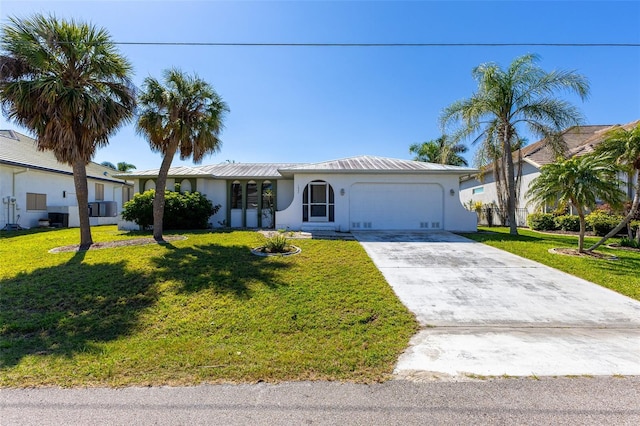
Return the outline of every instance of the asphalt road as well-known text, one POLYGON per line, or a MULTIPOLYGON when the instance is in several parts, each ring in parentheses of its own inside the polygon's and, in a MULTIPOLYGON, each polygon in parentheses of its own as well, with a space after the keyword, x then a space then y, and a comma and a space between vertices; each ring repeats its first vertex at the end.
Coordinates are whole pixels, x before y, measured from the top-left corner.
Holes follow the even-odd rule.
POLYGON ((213 385, 179 388, 59 389, 55 388, 21 389, 0 389, 0 425, 195 425, 202 424, 225 425, 350 425, 501 424, 640 425, 640 377, 500 379, 466 382, 417 382, 398 380, 373 385, 315 382, 245 385, 213 385))

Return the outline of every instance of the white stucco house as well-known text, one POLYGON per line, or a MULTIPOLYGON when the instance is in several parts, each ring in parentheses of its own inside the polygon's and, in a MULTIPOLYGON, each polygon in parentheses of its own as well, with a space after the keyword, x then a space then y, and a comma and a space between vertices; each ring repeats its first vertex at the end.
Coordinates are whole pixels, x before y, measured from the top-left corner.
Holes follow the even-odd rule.
MULTIPOLYGON (((212 227, 271 227, 273 223, 268 203, 271 198, 275 201, 275 225, 276 229, 349 231, 356 230, 431 230, 476 231, 476 215, 462 207, 459 195, 459 178, 477 171, 467 168, 372 156, 360 156, 330 161, 306 164, 276 163, 263 164, 231 163, 191 167, 175 167, 170 169, 167 189, 173 190, 177 182, 182 191, 199 191, 222 208, 209 220, 212 227)), ((158 170, 132 172, 126 178, 134 180, 136 193, 155 187, 158 170)), ((120 229, 138 229, 134 223, 121 222, 120 229)))
MULTIPOLYGON (((32 228, 39 225, 39 219, 50 219, 50 225, 75 227, 79 225, 78 208, 71 166, 59 163, 51 152, 38 151, 35 140, 23 134, 10 130, 0 130, 0 196, 2 200, 0 207, 0 229, 32 228)), ((89 200, 90 221, 91 225, 116 224, 124 202, 129 200, 133 194, 133 185, 120 178, 113 177, 118 171, 93 163, 88 163, 87 169, 89 200)))
MULTIPOLYGON (((555 160, 554 156, 550 148, 546 146, 545 140, 540 140, 514 153, 514 163, 516 170, 521 169, 521 185, 517 202, 517 218, 518 226, 526 226, 526 218, 528 214, 533 213, 535 206, 529 205, 525 195, 531 182, 540 175, 540 170, 543 165, 551 163, 555 160), (521 157, 521 161, 516 160, 521 157)), ((574 126, 562 132, 562 137, 568 149, 567 153, 568 157, 579 156, 592 152, 596 146, 602 142, 609 131, 620 126, 628 130, 636 126, 640 121, 635 121, 622 125, 596 125, 574 126)), ((481 173, 473 173, 462 177, 460 184, 460 196, 462 203, 466 206, 474 202, 480 202, 485 205, 492 204, 498 206, 496 186, 491 165, 481 173)), ((621 173, 620 177, 625 183, 625 189, 630 199, 633 197, 633 187, 626 182, 627 176, 621 173)), ((494 215, 494 223, 500 223, 496 215, 494 215)))

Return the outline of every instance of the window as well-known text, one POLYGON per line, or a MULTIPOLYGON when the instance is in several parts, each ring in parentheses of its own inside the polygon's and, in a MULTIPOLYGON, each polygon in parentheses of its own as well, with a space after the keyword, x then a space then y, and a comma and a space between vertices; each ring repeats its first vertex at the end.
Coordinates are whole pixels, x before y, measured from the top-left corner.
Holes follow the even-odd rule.
POLYGON ((323 181, 317 180, 310 183, 306 186, 303 192, 303 222, 316 221, 321 222, 323 221, 334 222, 334 191, 330 185, 323 181))
POLYGON ((181 193, 192 192, 192 190, 191 181, 188 179, 183 179, 180 183, 180 191, 181 193))
POLYGON ((262 193, 262 209, 268 209, 272 207, 274 203, 273 195, 273 184, 269 181, 264 181, 262 185, 261 193, 262 193))
POLYGON ((27 193, 27 210, 47 210, 46 194, 27 193))
POLYGON ((231 192, 231 208, 234 209, 241 209, 242 207, 242 187, 240 183, 235 181, 232 185, 231 192))
POLYGON ((250 181, 247 185, 247 209, 257 209, 258 207, 258 190, 257 185, 254 181, 250 181))
POLYGON ((122 188, 122 203, 123 207, 126 202, 131 200, 133 195, 133 188, 128 186, 126 186, 122 188))
POLYGON ((477 187, 472 190, 472 194, 475 195, 484 193, 484 187, 477 187))
POLYGON ((104 184, 99 183, 95 183, 95 200, 98 201, 103 201, 104 199, 104 184))

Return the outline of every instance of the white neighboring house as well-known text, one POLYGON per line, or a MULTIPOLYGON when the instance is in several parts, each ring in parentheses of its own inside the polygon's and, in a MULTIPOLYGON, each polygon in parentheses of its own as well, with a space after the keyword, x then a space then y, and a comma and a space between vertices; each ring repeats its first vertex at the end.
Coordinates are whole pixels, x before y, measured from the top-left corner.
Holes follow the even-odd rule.
MULTIPOLYGON (((476 214, 463 208, 459 196, 459 177, 477 171, 469 168, 371 156, 359 156, 344 159, 308 164, 271 163, 265 164, 231 163, 192 167, 176 167, 170 169, 166 188, 173 190, 178 182, 182 191, 197 191, 205 195, 215 204, 221 205, 220 211, 209 220, 212 227, 270 227, 273 223, 268 205, 270 193, 275 201, 275 225, 276 229, 345 231, 360 230, 429 230, 476 231, 476 214)), ((135 181, 135 192, 155 188, 158 170, 136 171, 126 177, 135 181)), ((137 229, 137 224, 122 222, 119 229, 137 229)))
MULTIPOLYGON (((550 148, 546 146, 545 140, 540 140, 514 153, 514 164, 517 174, 518 166, 522 172, 520 189, 516 207, 518 209, 516 217, 518 226, 526 226, 526 216, 534 211, 535 206, 529 205, 525 195, 530 184, 535 178, 539 176, 541 167, 554 161, 554 157, 550 148), (522 160, 518 162, 518 154, 521 154, 522 160)), ((592 152, 596 146, 602 142, 609 131, 620 126, 628 130, 636 126, 640 121, 636 121, 622 125, 596 125, 574 126, 562 132, 562 136, 568 148, 568 157, 580 156, 592 152)), ((485 205, 492 204, 498 206, 496 187, 491 165, 482 174, 474 173, 462 177, 460 184, 460 197, 463 204, 467 207, 475 202, 481 202, 485 205)), ((625 189, 629 198, 633 198, 633 187, 626 181, 628 177, 621 173, 621 179, 626 182, 625 189)), ((499 224, 498 216, 494 214, 494 223, 499 224)))
MULTIPOLYGON (((49 219, 50 225, 62 227, 79 227, 78 208, 71 166, 59 163, 51 151, 38 151, 35 140, 20 133, 10 130, 0 130, 0 196, 2 200, 0 207, 0 229, 30 228, 38 226, 41 219, 49 219)), ((133 185, 120 178, 112 177, 117 171, 92 162, 87 165, 89 201, 90 225, 117 224, 123 203, 132 197, 133 185)))

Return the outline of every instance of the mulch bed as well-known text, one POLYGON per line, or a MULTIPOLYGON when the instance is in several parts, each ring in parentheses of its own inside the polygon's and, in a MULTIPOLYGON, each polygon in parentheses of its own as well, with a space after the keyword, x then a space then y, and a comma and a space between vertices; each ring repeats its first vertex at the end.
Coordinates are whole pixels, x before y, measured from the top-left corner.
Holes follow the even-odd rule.
MULTIPOLYGON (((123 240, 104 242, 98 242, 91 245, 87 250, 95 250, 112 248, 153 244, 158 244, 153 238, 149 237, 147 238, 142 238, 123 240)), ((79 245, 71 245, 59 247, 49 250, 50 253, 76 252, 81 251, 79 245)), ((188 237, 179 235, 177 236, 164 236, 164 243, 179 240, 184 240, 188 237)))
POLYGON ((570 248, 553 248, 549 249, 549 253, 558 254, 571 256, 586 257, 597 259, 612 260, 618 260, 618 258, 614 256, 597 252, 579 252, 578 249, 570 248))

